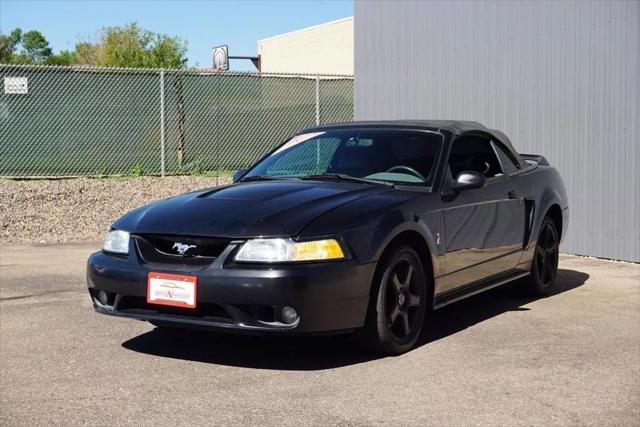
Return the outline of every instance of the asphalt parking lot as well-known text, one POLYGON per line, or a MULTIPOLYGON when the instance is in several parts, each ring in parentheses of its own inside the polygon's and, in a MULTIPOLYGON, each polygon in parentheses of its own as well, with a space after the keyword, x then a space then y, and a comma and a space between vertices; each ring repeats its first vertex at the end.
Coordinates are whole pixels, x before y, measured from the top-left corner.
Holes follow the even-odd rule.
POLYGON ((534 300, 518 296, 507 286, 445 308, 431 317, 429 330, 418 348, 400 357, 371 358, 343 336, 285 339, 215 335, 198 332, 163 332, 146 323, 103 316, 92 311, 84 282, 84 261, 97 244, 74 244, 53 246, 5 246, 0 249, 0 425, 48 424, 69 425, 143 424, 147 425, 242 424, 287 425, 417 424, 426 425, 638 425, 640 421, 640 265, 562 256, 559 275, 560 291, 549 298, 534 300))

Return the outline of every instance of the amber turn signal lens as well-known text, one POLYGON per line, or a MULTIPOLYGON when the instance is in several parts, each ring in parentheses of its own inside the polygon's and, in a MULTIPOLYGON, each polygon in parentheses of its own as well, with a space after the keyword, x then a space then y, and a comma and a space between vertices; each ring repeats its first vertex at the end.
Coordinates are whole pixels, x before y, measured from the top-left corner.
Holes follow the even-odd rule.
POLYGON ((331 260, 344 258, 343 252, 338 242, 332 238, 327 240, 323 240, 302 242, 298 242, 294 244, 291 256, 292 261, 324 260, 331 260))

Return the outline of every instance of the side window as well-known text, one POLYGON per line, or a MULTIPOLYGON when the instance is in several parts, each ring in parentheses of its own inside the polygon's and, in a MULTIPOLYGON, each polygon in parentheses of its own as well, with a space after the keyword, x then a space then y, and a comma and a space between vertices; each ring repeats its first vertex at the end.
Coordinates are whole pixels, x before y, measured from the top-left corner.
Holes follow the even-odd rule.
POLYGON ((499 158, 500 163, 505 173, 509 174, 514 172, 518 170, 518 168, 514 162, 501 145, 496 143, 492 143, 495 149, 499 158))
POLYGON ((461 172, 470 170, 479 172, 490 178, 501 175, 504 173, 494 150, 491 144, 490 140, 477 136, 465 136, 454 141, 449 158, 449 166, 453 179, 461 172))

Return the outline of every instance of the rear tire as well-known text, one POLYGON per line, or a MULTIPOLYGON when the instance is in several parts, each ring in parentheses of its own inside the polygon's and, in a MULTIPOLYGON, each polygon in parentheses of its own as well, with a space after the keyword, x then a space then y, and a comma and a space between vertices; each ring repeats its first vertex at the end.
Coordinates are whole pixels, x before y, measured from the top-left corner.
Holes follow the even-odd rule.
POLYGON ((413 348, 422 331, 428 299, 425 272, 421 261, 415 250, 408 246, 399 246, 386 253, 380 261, 372 284, 371 299, 365 326, 358 334, 359 340, 374 351, 385 354, 401 354, 413 348))
POLYGON ((530 276, 526 277, 524 281, 525 287, 528 293, 534 296, 545 296, 550 294, 554 288, 554 284, 557 273, 559 257, 559 246, 560 240, 556 225, 551 218, 545 217, 541 225, 539 235, 536 244, 531 270, 530 276))

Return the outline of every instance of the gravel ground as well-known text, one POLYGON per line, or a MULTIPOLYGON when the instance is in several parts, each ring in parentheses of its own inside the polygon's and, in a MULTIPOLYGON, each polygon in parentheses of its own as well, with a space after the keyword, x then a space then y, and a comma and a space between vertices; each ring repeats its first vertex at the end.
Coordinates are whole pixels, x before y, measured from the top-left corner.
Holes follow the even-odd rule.
POLYGON ((57 243, 101 240, 112 222, 128 211, 152 201, 195 190, 230 183, 229 177, 220 178, 180 176, 178 177, 144 177, 125 179, 90 179, 86 178, 53 180, 36 180, 22 181, 0 180, 0 198, 1 216, 0 243, 57 243))

